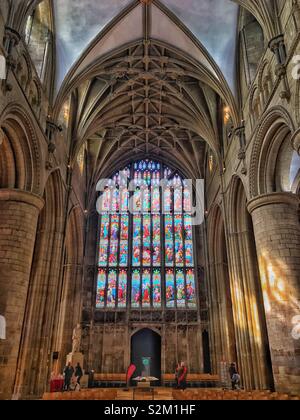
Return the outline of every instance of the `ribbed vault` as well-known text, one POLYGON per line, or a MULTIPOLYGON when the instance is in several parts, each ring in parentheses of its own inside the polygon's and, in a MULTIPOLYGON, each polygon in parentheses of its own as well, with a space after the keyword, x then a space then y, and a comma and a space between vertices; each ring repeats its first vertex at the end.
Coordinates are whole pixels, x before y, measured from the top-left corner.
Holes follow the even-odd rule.
POLYGON ((73 81, 66 94, 72 94, 73 102, 73 136, 77 141, 73 154, 74 161, 83 143, 87 145, 89 159, 90 185, 92 191, 98 179, 110 174, 113 167, 140 156, 147 156, 171 162, 189 176, 199 178, 203 176, 204 168, 205 142, 220 156, 219 141, 218 111, 222 102, 222 88, 206 69, 187 59, 174 49, 155 41, 136 42, 123 50, 97 62, 73 81))

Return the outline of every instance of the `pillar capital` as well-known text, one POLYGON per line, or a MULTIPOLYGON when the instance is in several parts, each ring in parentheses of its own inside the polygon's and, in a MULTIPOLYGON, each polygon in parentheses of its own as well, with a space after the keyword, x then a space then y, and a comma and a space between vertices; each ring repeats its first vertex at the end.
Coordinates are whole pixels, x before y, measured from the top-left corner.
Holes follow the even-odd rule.
POLYGON ((298 196, 292 193, 286 192, 278 192, 274 193, 271 193, 262 195, 255 198, 250 201, 247 206, 248 208, 249 213, 251 214, 256 210, 259 208, 268 206, 276 204, 287 204, 293 206, 298 207, 300 201, 298 196))
POLYGON ((33 193, 24 191, 23 190, 13 189, 0 189, 0 202, 3 201, 11 201, 23 203, 30 205, 37 208, 40 212, 43 209, 44 205, 44 200, 39 196, 33 193))

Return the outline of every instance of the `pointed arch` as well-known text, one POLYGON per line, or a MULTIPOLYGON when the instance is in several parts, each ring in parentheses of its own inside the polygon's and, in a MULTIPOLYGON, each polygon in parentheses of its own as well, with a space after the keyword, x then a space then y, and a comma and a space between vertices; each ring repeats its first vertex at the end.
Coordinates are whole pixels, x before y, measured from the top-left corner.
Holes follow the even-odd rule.
POLYGON ((262 194, 276 190, 276 182, 274 178, 275 167, 279 149, 287 137, 288 136, 291 141, 292 135, 295 131, 294 121, 286 109, 280 106, 276 106, 268 110, 262 118, 262 120, 255 137, 251 155, 249 180, 250 184, 250 197, 253 198, 260 194, 262 194))
POLYGON ((22 107, 17 104, 10 104, 4 111, 0 118, 0 126, 4 135, 4 140, 1 148, 3 148, 3 154, 0 154, 0 176, 3 187, 16 188, 39 194, 41 186, 41 149, 33 123, 27 113, 22 107))

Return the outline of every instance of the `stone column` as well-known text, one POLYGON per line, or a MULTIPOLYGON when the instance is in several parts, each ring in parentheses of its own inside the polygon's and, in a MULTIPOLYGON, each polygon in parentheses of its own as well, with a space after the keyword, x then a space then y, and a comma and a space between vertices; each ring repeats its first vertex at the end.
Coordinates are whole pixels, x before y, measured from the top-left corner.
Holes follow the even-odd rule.
POLYGON ((300 341, 293 338, 293 331, 296 316, 300 316, 300 228, 298 211, 299 203, 299 197, 290 193, 273 193, 256 198, 249 202, 248 209, 252 216, 257 250, 267 325, 276 391, 287 391, 299 393, 300 385, 300 341))
POLYGON ((4 189, 0 191, 0 304, 7 322, 7 339, 0 342, 0 399, 12 397, 14 383, 16 375, 16 369, 23 326, 25 310, 35 241, 38 218, 44 202, 39 196, 19 190, 10 190, 4 189))

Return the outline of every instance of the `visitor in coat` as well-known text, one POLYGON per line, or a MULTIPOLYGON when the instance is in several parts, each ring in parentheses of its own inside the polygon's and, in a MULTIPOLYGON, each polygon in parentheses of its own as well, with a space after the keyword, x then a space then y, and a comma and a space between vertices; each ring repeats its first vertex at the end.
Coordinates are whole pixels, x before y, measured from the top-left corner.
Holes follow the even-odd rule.
POLYGON ((64 371, 64 391, 69 391, 70 389, 71 380, 74 373, 74 369, 70 362, 65 368, 64 371))
POLYGON ((80 365, 80 363, 78 363, 75 370, 75 376, 77 380, 77 383, 80 387, 80 383, 82 376, 83 378, 83 371, 80 365))

